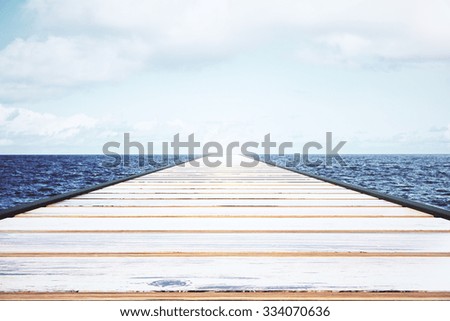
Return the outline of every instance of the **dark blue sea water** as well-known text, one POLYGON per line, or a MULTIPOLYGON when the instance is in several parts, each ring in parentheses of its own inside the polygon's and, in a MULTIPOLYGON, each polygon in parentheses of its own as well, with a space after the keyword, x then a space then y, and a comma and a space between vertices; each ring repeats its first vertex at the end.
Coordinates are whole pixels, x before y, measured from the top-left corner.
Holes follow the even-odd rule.
MULTIPOLYGON (((291 168, 334 179, 391 195, 439 207, 450 210, 450 155, 341 155, 346 165, 342 166, 334 160, 331 167, 326 164, 324 156, 311 156, 310 162, 320 161, 323 165, 317 166, 308 166, 301 164, 291 168)), ((293 160, 293 156, 271 156, 272 161, 281 166, 285 166, 293 160)))
MULTIPOLYGON (((147 159, 141 157, 144 166, 139 166, 139 157, 131 155, 128 162, 124 158, 120 166, 109 166, 114 159, 104 155, 0 155, 0 209, 6 209, 20 204, 34 201, 44 198, 87 187, 147 171, 174 164, 174 160, 172 156, 165 160, 159 155, 154 156, 154 163, 150 166, 147 159)), ((187 160, 187 156, 180 156, 180 161, 187 160)))
MULTIPOLYGON (((138 156, 130 156, 130 166, 105 167, 104 162, 110 162, 111 158, 103 155, 0 155, 0 209, 5 209, 19 204, 33 201, 47 197, 113 180, 174 163, 173 158, 164 163, 159 155, 154 159, 160 163, 138 167, 138 156)), ((450 210, 450 155, 342 155, 346 165, 342 167, 334 161, 332 167, 325 164, 314 167, 299 164, 296 168, 300 170, 346 182, 392 195, 406 198, 450 210)), ((286 161, 292 160, 292 156, 271 156, 271 160, 282 166, 286 166, 286 161)), ((324 156, 312 156, 311 160, 324 160, 324 156)), ((188 156, 182 156, 180 160, 185 160, 188 156)))

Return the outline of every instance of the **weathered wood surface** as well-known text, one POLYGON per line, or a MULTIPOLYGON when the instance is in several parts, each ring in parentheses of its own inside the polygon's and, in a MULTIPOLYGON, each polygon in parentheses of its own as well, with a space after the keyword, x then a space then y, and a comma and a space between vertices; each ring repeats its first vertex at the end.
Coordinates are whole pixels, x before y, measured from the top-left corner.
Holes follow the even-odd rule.
POLYGON ((242 218, 238 219, 201 217, 197 218, 120 218, 40 218, 8 219, 0 225, 0 231, 56 231, 60 230, 69 231, 99 231, 103 230, 112 231, 190 231, 194 230, 211 231, 279 231, 279 233, 297 231, 297 232, 308 231, 396 231, 441 231, 450 232, 450 221, 442 219, 406 218, 380 218, 371 220, 366 218, 266 218, 242 218))
POLYGON ((58 233, 0 233, 0 256, 4 253, 29 253, 33 252, 46 253, 55 253, 64 252, 75 253, 79 252, 86 253, 151 252, 211 252, 293 252, 327 252, 337 254, 350 252, 361 253, 367 252, 372 253, 386 252, 394 255, 399 252, 409 253, 426 252, 433 253, 448 252, 448 245, 450 241, 450 233, 299 233, 263 233, 259 234, 245 233, 237 235, 233 233, 204 233, 200 234, 188 233, 131 233, 125 236, 119 233, 58 233))
POLYGON ((120 257, 116 258, 20 258, 0 258, 0 267, 6 276, 2 283, 2 291, 28 290, 33 291, 88 291, 159 291, 163 290, 184 291, 210 291, 289 290, 390 291, 394 289, 406 291, 447 291, 450 285, 450 280, 447 276, 450 269, 450 258, 328 258, 276 258, 272 257, 256 258, 127 258, 120 257))
POLYGON ((41 207, 25 214, 18 215, 17 218, 30 218, 47 216, 68 217, 75 215, 80 216, 99 216, 103 217, 112 216, 117 217, 123 215, 127 217, 136 216, 148 216, 152 217, 165 216, 230 216, 234 215, 245 216, 287 216, 291 217, 304 216, 324 216, 328 217, 367 216, 371 217, 398 216, 432 218, 430 215, 411 209, 403 207, 386 207, 382 209, 375 207, 309 207, 305 208, 281 207, 246 207, 245 209, 241 207, 217 207, 212 210, 207 207, 183 207, 171 208, 137 207, 124 209, 122 208, 110 207, 106 208, 102 207, 41 207))
POLYGON ((191 291, 212 291, 220 298, 245 298, 240 291, 261 291, 254 295, 270 299, 321 298, 347 298, 339 291, 356 291, 356 295, 346 296, 351 299, 365 298, 372 292, 375 298, 387 298, 397 291, 396 298, 450 298, 450 222, 424 213, 325 182, 261 163, 252 168, 244 168, 235 163, 232 167, 178 166, 104 188, 0 221, 0 299, 23 299, 56 298, 55 294, 74 299, 101 298, 132 298, 139 290, 141 298, 168 298, 167 291, 187 291, 184 298, 195 297, 191 291))

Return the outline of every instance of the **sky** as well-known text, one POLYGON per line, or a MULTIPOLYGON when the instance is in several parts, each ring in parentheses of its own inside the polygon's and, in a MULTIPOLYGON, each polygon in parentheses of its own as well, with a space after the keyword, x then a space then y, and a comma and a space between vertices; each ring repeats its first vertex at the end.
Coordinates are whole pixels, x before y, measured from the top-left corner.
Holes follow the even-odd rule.
POLYGON ((178 132, 183 140, 191 133, 201 142, 262 141, 269 132, 273 141, 294 143, 293 152, 300 152, 305 142, 316 141, 324 145, 326 132, 332 132, 335 142, 347 141, 340 153, 450 153, 450 0, 373 1, 355 0, 332 1, 314 0, 239 0, 231 1, 171 0, 0 0, 0 154, 101 154, 103 145, 111 141, 123 143, 123 133, 130 133, 131 139, 142 143, 153 142, 157 153, 163 141, 170 142, 178 132))

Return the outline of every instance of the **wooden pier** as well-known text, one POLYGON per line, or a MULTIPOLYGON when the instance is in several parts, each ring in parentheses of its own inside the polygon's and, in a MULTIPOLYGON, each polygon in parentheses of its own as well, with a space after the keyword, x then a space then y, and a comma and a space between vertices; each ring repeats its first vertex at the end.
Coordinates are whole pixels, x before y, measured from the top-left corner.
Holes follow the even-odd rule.
POLYGON ((450 221, 359 192, 260 162, 254 167, 242 167, 235 156, 233 166, 207 167, 200 160, 200 167, 184 164, 122 182, 17 215, 0 221, 0 300, 50 299, 208 299, 241 299, 288 300, 303 299, 450 299, 450 221))

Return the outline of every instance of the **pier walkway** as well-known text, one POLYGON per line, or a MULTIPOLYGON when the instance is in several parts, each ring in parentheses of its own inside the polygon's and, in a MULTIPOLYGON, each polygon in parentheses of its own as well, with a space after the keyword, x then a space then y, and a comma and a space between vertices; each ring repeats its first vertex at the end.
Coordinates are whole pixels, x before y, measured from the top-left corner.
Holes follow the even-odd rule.
POLYGON ((257 166, 249 168, 239 166, 239 159, 235 159, 233 166, 212 168, 206 166, 194 167, 188 163, 139 177, 39 208, 0 221, 0 299, 304 299, 450 299, 450 221, 317 179, 259 162, 257 166))

